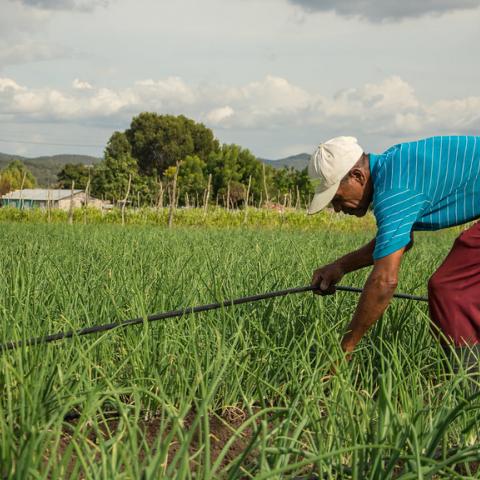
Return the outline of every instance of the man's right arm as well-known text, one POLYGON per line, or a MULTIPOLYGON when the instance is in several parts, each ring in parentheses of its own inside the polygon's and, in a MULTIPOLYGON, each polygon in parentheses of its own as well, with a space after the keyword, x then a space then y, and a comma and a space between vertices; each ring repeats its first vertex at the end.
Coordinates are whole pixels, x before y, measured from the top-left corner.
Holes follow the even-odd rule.
MULTIPOLYGON (((344 256, 331 263, 316 270, 313 275, 311 285, 316 288, 313 293, 323 295, 335 293, 335 286, 345 274, 373 265, 373 254, 375 247, 375 238, 359 249, 344 256)), ((405 250, 406 252, 413 246, 413 230, 411 233, 411 239, 405 250)))
POLYGON ((344 256, 334 262, 338 264, 341 268, 343 270, 344 274, 352 272, 365 267, 372 266, 374 262, 373 259, 373 254, 375 246, 375 238, 368 243, 359 249, 344 256))

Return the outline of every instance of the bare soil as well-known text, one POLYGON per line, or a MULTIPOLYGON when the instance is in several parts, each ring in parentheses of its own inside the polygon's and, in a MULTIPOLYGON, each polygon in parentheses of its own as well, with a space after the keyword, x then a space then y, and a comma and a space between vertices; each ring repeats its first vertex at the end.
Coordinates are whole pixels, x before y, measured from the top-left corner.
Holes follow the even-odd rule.
MULTIPOLYGON (((229 440, 235 435, 236 431, 248 418, 248 413, 238 408, 230 408, 209 416, 210 458, 211 463, 215 462, 229 440)), ((83 445, 87 449, 91 447, 92 457, 99 458, 99 454, 95 451, 95 447, 99 440, 100 435, 106 440, 114 438, 120 425, 119 417, 114 414, 94 428, 91 422, 86 422, 82 427, 82 435, 86 440, 83 445)), ((142 461, 154 449, 159 437, 166 438, 171 430, 163 424, 160 415, 150 417, 146 420, 141 420, 139 424, 140 435, 144 440, 148 447, 140 449, 139 456, 142 461)), ((247 427, 234 439, 221 463, 221 468, 225 467, 245 451, 252 439, 253 431, 252 427, 247 427)), ((70 444, 74 430, 78 427, 79 418, 70 418, 65 424, 56 453, 60 461, 70 444)), ((201 449, 204 442, 200 435, 197 427, 189 446, 189 453, 191 457, 201 449)), ((173 438, 168 447, 168 453, 165 468, 171 463, 180 447, 179 439, 173 438)), ((189 433, 195 418, 195 413, 191 412, 184 418, 182 431, 185 435, 189 433)), ((77 455, 74 450, 71 456, 67 470, 71 473, 77 461, 77 455)), ((250 452, 246 460, 253 460, 254 452, 250 452)), ((197 468, 196 461, 191 461, 191 469, 197 468)))

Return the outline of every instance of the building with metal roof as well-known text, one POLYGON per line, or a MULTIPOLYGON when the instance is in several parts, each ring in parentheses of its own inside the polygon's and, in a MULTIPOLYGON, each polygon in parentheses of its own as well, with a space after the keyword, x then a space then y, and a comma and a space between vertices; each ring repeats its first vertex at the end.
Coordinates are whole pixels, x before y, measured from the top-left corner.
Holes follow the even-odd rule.
POLYGON ((101 201, 93 198, 89 196, 87 200, 86 193, 82 190, 56 189, 24 189, 10 192, 1 197, 2 206, 9 206, 17 208, 57 208, 67 210, 72 207, 75 208, 83 206, 87 203, 93 206, 101 206, 96 204, 101 201))

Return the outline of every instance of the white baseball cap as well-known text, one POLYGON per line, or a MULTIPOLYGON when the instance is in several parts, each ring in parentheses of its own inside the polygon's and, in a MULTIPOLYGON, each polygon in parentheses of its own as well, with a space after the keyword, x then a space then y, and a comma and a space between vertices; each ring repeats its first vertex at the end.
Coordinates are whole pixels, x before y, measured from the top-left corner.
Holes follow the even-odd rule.
POLYGON ((310 158, 308 166, 308 174, 315 188, 315 194, 311 203, 308 209, 308 214, 315 214, 327 206, 335 195, 342 179, 361 157, 364 151, 360 146, 355 137, 341 136, 328 140, 327 142, 320 144, 310 158))

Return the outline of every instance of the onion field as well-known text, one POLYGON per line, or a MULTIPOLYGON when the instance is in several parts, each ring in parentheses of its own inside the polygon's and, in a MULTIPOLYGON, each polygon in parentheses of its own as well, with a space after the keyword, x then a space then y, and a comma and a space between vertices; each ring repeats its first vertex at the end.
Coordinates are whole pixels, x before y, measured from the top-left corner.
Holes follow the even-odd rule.
MULTIPOLYGON (((354 311, 358 295, 340 292, 326 298, 307 293, 139 325, 48 344, 0 351, 0 477, 11 479, 214 479, 277 479, 294 477, 336 479, 404 479, 480 478, 478 442, 480 407, 475 378, 463 371, 460 363, 443 351, 431 333, 427 304, 395 299, 382 319, 361 342, 350 363, 340 362, 335 377, 327 377, 332 363, 340 360, 339 340, 354 311)), ((367 242, 374 234, 374 230, 348 232, 323 229, 317 231, 179 228, 169 230, 153 226, 4 224, 0 230, 0 343, 14 341, 181 308, 309 284, 314 269, 367 242)), ((456 232, 417 235, 415 247, 405 255, 398 291, 426 296, 427 280, 448 252, 456 232)), ((342 284, 362 287, 367 270, 346 276, 342 284)))

